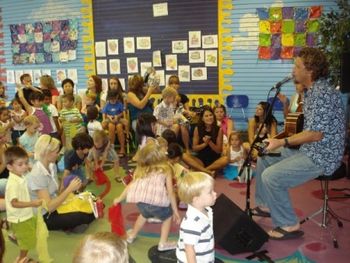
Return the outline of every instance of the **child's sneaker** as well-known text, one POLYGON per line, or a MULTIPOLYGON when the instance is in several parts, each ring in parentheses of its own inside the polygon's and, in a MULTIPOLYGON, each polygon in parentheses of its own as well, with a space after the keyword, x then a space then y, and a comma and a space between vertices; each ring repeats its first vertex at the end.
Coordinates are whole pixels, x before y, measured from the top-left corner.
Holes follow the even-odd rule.
POLYGON ((165 251, 172 250, 176 249, 177 245, 177 243, 173 242, 167 242, 163 244, 159 243, 158 246, 158 251, 165 251))
POLYGON ((128 244, 131 244, 135 241, 136 237, 135 235, 135 237, 131 237, 132 229, 129 229, 127 232, 127 239, 126 240, 128 244))

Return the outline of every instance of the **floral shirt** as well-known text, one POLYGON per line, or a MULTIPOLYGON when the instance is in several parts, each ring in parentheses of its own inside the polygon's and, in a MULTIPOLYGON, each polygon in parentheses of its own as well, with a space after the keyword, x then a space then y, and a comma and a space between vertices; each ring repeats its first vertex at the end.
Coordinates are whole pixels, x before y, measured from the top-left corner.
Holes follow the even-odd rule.
POLYGON ((304 130, 322 132, 323 137, 320 141, 303 144, 300 149, 300 151, 306 154, 318 166, 324 169, 324 175, 331 175, 340 165, 343 156, 345 144, 345 113, 339 92, 324 79, 321 79, 314 82, 313 86, 305 92, 303 109, 304 113, 304 130))

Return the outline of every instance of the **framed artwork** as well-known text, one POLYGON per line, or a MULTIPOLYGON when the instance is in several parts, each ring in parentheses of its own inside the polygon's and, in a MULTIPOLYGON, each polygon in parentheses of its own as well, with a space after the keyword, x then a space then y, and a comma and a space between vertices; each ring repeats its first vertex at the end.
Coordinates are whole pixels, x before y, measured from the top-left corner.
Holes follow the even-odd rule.
POLYGON ((108 39, 107 42, 108 51, 108 55, 118 55, 119 53, 119 46, 118 39, 108 39))
POLYGON ((191 68, 191 76, 192 80, 207 80, 207 68, 205 67, 194 67, 196 68, 191 68))
POLYGON ((110 59, 109 62, 109 66, 110 74, 120 74, 121 72, 120 63, 120 59, 110 59))
POLYGON ((137 37, 136 39, 137 45, 137 49, 142 50, 147 50, 151 49, 151 37, 137 37))
POLYGON ((158 51, 153 51, 152 56, 152 60, 154 68, 155 67, 162 67, 161 52, 162 51, 156 50, 158 51))
POLYGON ((218 62, 217 61, 218 57, 217 52, 217 50, 205 50, 205 66, 208 67, 217 67, 218 62))
POLYGON ((95 43, 95 56, 98 57, 106 57, 106 42, 104 41, 100 41, 95 43))
POLYGON ((187 53, 187 42, 186 40, 183 40, 179 41, 172 41, 172 53, 187 53))
POLYGON ((200 48, 201 46, 201 31, 189 31, 189 48, 200 48))
POLYGON ((124 53, 135 53, 135 46, 134 37, 126 37, 124 38, 123 39, 124 49, 124 53))
POLYGON ((204 63, 204 50, 190 50, 189 53, 189 63, 204 63))
POLYGON ((213 48, 218 48, 218 36, 216 35, 203 35, 202 38, 202 48, 206 49, 213 48))
POLYGON ((140 65, 140 72, 141 76, 144 76, 148 68, 152 67, 152 63, 150 62, 141 62, 140 65))
POLYGON ((177 70, 177 55, 170 54, 172 55, 166 55, 166 59, 165 57, 166 63, 166 70, 168 71, 172 71, 177 70))
POLYGON ((76 85, 78 82, 78 74, 77 69, 73 68, 69 69, 67 69, 67 77, 70 78, 76 85))
POLYGON ((96 59, 96 64, 97 74, 100 75, 106 75, 108 73, 107 66, 107 60, 105 59, 98 59, 97 61, 96 59))
POLYGON ((66 70, 64 69, 59 69, 57 70, 56 71, 56 79, 57 83, 61 83, 65 78, 66 80, 66 70))
POLYGON ((136 73, 140 72, 138 70, 138 58, 136 57, 129 57, 131 58, 127 58, 127 70, 128 74, 131 73, 136 73))
POLYGON ((180 82, 190 82, 190 74, 191 74, 190 70, 190 66, 188 65, 179 65, 178 68, 178 74, 180 82))

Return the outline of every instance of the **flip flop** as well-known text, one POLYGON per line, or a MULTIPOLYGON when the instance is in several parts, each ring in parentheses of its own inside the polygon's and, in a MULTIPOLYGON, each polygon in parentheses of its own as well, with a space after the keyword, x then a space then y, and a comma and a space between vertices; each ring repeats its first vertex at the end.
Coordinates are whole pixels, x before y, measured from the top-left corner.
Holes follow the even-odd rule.
POLYGON ((260 207, 256 207, 252 209, 251 208, 251 213, 253 216, 266 217, 271 217, 271 216, 270 212, 263 211, 260 207))
POLYGON ((281 234, 283 235, 280 237, 276 237, 270 236, 269 238, 273 240, 287 240, 299 238, 303 236, 304 234, 304 232, 300 230, 290 231, 290 232, 285 230, 280 227, 278 227, 274 229, 272 230, 281 234))

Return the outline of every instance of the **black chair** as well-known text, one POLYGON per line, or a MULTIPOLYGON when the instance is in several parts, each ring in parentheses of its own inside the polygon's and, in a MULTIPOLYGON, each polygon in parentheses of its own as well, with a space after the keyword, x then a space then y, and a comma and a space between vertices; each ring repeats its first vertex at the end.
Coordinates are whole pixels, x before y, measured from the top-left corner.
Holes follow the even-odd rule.
POLYGON ((322 175, 315 179, 320 180, 321 186, 323 193, 323 204, 321 208, 307 217, 300 221, 300 224, 302 224, 310 220, 311 220, 315 223, 320 227, 326 229, 328 231, 332 238, 334 248, 338 248, 339 246, 338 242, 335 236, 329 227, 330 220, 333 219, 336 221, 339 228, 343 228, 343 224, 339 218, 329 206, 328 202, 329 200, 328 192, 329 188, 329 181, 337 180, 345 177, 346 173, 346 165, 342 162, 341 166, 330 176, 326 176, 322 175), (323 216, 321 223, 313 218, 319 215, 323 216))

